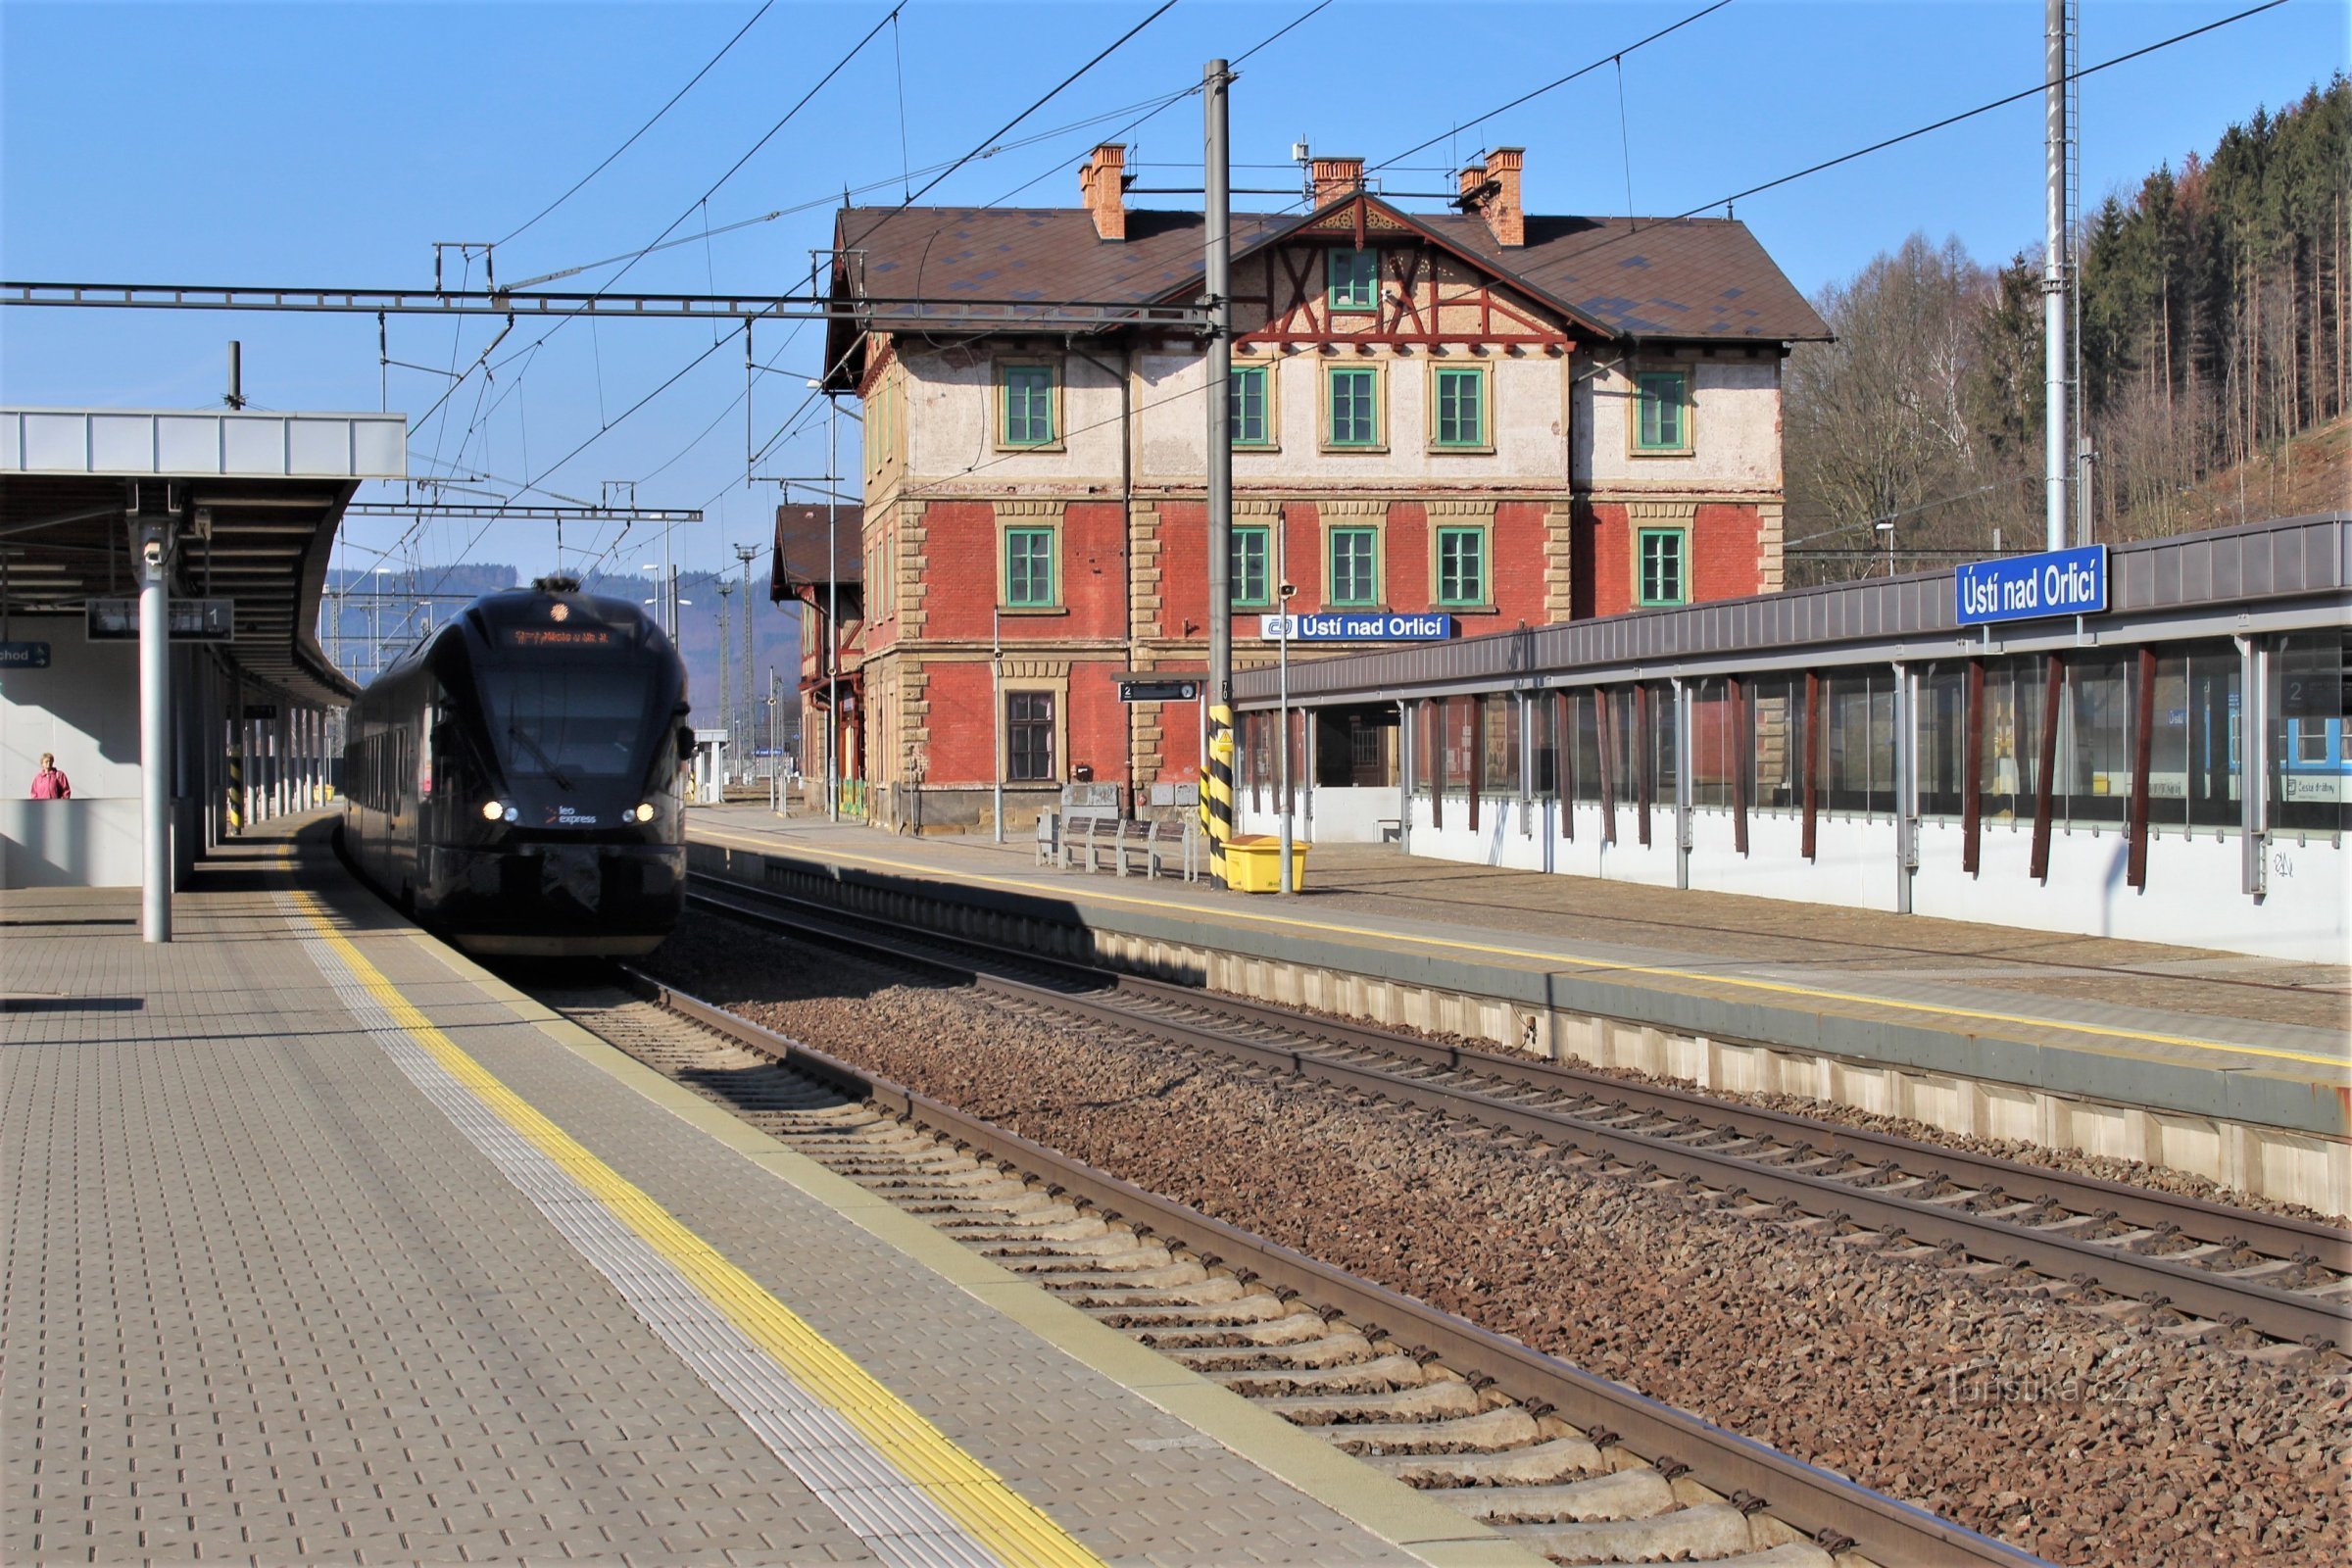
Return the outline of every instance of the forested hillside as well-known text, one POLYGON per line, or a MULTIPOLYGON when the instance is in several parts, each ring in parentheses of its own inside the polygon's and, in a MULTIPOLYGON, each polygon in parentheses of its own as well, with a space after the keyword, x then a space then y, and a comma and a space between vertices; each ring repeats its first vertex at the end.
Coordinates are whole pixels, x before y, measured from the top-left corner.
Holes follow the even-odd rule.
MULTIPOLYGON (((2343 416, 2347 406, 2347 253, 2352 251, 2352 84, 2341 74, 2289 108, 2230 127, 2211 152, 2153 172, 2134 192, 2111 195, 2083 220, 2081 289, 2082 390, 2095 460, 2090 490, 2094 538, 2122 541, 2213 524, 2216 473, 2278 475, 2283 442, 2343 416)), ((1789 581, 1834 581, 1889 569, 1908 570, 1948 563, 1948 552, 2037 545, 2042 536, 2042 330, 2038 249, 1994 269, 1918 234, 1814 300, 1838 341, 1798 347, 1788 367, 1787 405, 1789 581)), ((2269 514, 2269 496, 2246 492, 2247 515, 2269 514)), ((2342 442, 2297 443, 2298 450, 2340 452, 2342 442)))

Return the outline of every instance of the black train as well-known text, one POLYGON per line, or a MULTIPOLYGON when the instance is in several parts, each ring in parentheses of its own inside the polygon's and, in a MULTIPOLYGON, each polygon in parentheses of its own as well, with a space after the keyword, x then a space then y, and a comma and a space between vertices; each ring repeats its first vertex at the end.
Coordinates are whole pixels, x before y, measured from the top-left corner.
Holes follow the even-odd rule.
POLYGON ((682 765, 692 747, 683 665, 665 634, 630 602, 583 595, 571 579, 544 579, 532 589, 492 593, 473 602, 371 682, 352 708, 343 772, 345 852, 368 879, 412 913, 471 953, 507 956, 620 956, 650 953, 677 923, 684 900, 682 765))

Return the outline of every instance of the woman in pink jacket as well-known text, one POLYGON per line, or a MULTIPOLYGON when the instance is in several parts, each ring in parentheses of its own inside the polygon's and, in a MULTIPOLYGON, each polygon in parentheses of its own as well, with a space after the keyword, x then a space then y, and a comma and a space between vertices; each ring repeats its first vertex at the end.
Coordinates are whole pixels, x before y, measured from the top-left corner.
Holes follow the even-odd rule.
POLYGON ((72 798, 72 790, 69 777, 56 767, 53 754, 45 753, 40 757, 38 769, 31 785, 31 798, 35 800, 63 800, 72 798))

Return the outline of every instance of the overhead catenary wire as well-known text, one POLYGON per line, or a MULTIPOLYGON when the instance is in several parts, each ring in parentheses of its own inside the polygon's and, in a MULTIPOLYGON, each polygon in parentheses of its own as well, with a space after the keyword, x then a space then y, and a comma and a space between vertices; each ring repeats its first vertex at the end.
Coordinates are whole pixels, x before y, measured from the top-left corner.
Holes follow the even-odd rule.
POLYGON ((1712 4, 1609 54, 1601 57, 1494 109, 1450 126, 1448 130, 1369 167, 1368 172, 1385 169, 1458 135, 1461 130, 1474 127, 1532 101, 1614 62, 1621 62, 1624 56, 1661 39, 1728 6, 1733 0, 1716 0, 1712 4))
POLYGON ((617 147, 564 193, 495 243, 502 246, 510 243, 562 206, 607 169, 641 138, 698 84, 772 8, 774 0, 762 0, 757 11, 699 71, 649 119, 634 131, 617 147))

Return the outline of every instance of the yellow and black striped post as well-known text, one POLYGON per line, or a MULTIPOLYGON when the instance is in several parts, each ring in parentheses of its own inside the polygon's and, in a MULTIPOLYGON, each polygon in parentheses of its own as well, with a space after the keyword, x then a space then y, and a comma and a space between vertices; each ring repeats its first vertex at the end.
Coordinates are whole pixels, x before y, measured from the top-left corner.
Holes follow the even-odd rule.
POLYGON ((1234 818, 1233 760, 1234 752, 1232 709, 1221 702, 1210 708, 1207 767, 1202 782, 1202 805, 1209 842, 1209 873, 1214 885, 1221 889, 1230 887, 1227 871, 1227 846, 1233 836, 1234 818))

